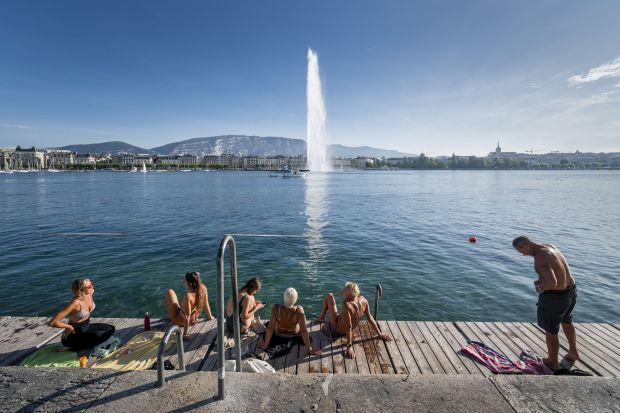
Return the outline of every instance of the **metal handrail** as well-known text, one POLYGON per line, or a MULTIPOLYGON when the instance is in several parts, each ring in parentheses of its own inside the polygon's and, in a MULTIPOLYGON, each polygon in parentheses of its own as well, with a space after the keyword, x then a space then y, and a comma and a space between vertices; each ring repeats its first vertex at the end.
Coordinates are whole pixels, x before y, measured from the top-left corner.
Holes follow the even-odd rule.
POLYGON ((377 320, 378 311, 379 305, 379 300, 382 294, 382 288, 381 284, 376 284, 375 289, 374 311, 373 315, 375 320, 377 320))
POLYGON ((165 385, 164 367, 164 353, 169 339, 173 333, 176 333, 177 350, 179 367, 180 372, 185 370, 184 350, 182 332, 182 328, 176 325, 172 325, 166 332, 160 343, 158 351, 157 360, 158 381, 157 386, 161 387, 165 385))
POLYGON ((240 319, 239 314, 237 276, 236 253, 234 238, 230 235, 226 235, 221 241, 217 257, 217 306, 218 310, 217 317, 218 341, 217 345, 218 353, 218 400, 224 400, 225 396, 225 389, 224 385, 225 373, 224 329, 225 304, 224 299, 224 256, 227 245, 230 244, 230 267, 232 288, 233 320, 234 338, 236 354, 236 371, 241 373, 240 319))

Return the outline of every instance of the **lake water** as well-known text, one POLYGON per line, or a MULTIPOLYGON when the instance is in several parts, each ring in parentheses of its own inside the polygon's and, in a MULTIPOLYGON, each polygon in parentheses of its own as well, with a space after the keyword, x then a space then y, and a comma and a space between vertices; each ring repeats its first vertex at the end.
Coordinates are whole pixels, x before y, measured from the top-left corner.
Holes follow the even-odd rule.
POLYGON ((280 301, 284 288, 295 286, 308 313, 315 314, 326 291, 339 292, 346 280, 356 280, 371 303, 376 282, 384 285, 379 317, 390 319, 433 320, 535 320, 535 301, 533 259, 519 255, 510 245, 515 235, 526 234, 536 241, 556 244, 566 255, 578 283, 579 296, 574 319, 579 322, 620 322, 620 253, 620 171, 410 171, 313 174, 304 179, 270 178, 267 172, 186 172, 137 174, 108 172, 86 173, 0 174, 0 315, 51 315, 71 298, 70 285, 73 278, 89 276, 96 285, 97 316, 141 317, 146 310, 159 317, 164 314, 162 296, 168 287, 182 292, 184 272, 199 270, 209 290, 209 299, 215 313, 215 264, 218 244, 225 233, 288 235, 284 237, 236 236, 240 284, 252 276, 261 276, 264 288, 257 297, 270 305, 280 301), (69 236, 65 233, 122 233, 117 236, 69 236), (478 237, 476 245, 468 242, 470 234, 478 237))

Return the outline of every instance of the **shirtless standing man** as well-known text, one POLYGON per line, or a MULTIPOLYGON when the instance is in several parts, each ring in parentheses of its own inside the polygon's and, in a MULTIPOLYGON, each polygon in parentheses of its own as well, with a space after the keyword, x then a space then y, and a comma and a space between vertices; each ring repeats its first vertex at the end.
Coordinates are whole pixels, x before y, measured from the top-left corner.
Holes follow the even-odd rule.
POLYGON ((559 340, 558 336, 560 323, 569 344, 569 350, 565 358, 573 363, 579 359, 576 343, 576 333, 572 321, 572 314, 577 298, 575 282, 566 259, 556 246, 548 244, 538 244, 533 242, 525 236, 519 236, 513 240, 513 247, 524 255, 534 257, 535 270, 540 278, 533 283, 539 295, 537 306, 537 315, 538 325, 545 330, 548 356, 543 362, 554 371, 559 368, 558 356, 559 350, 559 340))
POLYGON ((368 303, 365 297, 361 296, 358 284, 351 282, 347 282, 342 291, 342 314, 339 314, 335 298, 332 293, 328 293, 323 300, 322 309, 321 313, 316 320, 321 323, 325 323, 325 317, 329 313, 329 324, 324 324, 324 326, 329 326, 329 331, 325 332, 333 338, 344 336, 347 342, 345 349, 345 355, 350 358, 355 358, 355 354, 353 348, 353 337, 352 330, 354 330, 365 315, 371 328, 377 333, 378 337, 385 341, 392 341, 392 337, 388 334, 382 333, 373 317, 370 313, 368 303))

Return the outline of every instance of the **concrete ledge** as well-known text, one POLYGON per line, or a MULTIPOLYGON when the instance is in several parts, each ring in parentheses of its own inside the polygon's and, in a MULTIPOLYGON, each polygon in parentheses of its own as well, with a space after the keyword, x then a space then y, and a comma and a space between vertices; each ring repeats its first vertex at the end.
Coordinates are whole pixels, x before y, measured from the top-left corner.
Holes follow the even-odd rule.
POLYGON ((217 375, 212 372, 192 372, 171 374, 165 388, 155 388, 156 375, 155 371, 121 372, 105 370, 57 369, 40 369, 17 367, 2 367, 0 371, 0 411, 44 412, 77 411, 102 412, 142 412, 231 411, 342 412, 363 411, 473 411, 477 412, 518 411, 620 411, 620 379, 569 377, 506 376, 487 378, 479 376, 414 376, 396 375, 374 376, 350 375, 303 375, 232 373, 226 374, 227 396, 225 401, 216 401, 217 375))

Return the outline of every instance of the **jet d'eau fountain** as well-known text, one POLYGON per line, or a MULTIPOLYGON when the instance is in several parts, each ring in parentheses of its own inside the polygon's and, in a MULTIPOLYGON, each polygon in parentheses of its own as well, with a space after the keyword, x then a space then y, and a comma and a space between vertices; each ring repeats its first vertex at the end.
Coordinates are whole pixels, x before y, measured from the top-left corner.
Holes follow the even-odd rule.
POLYGON ((308 49, 307 60, 308 60, 307 73, 307 156, 308 168, 312 171, 326 171, 330 170, 330 165, 327 156, 327 136, 325 124, 326 120, 326 111, 322 93, 321 81, 319 73, 318 56, 313 50, 308 49))

